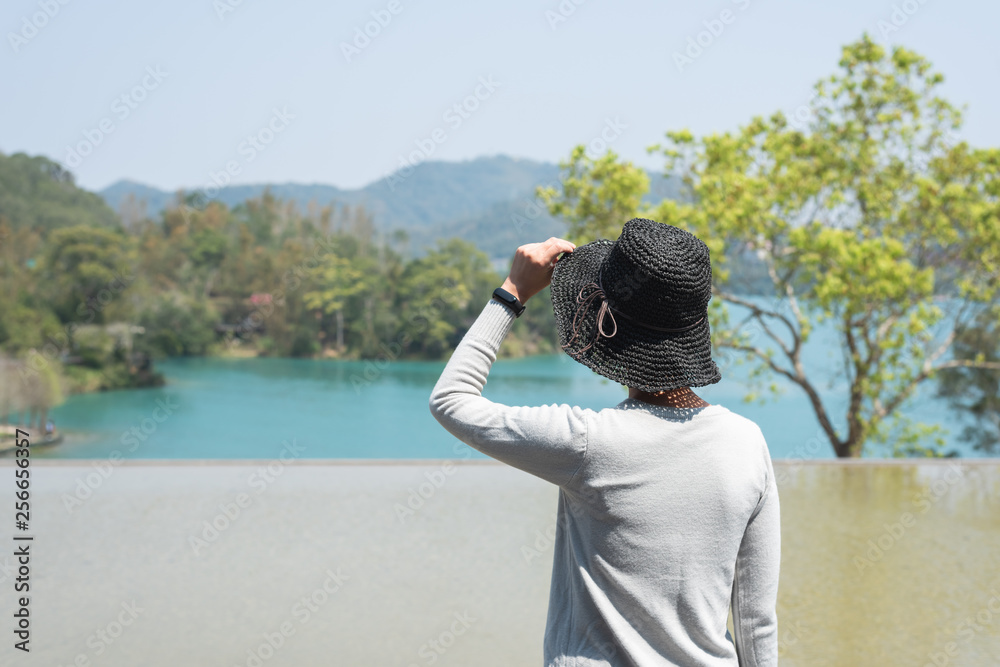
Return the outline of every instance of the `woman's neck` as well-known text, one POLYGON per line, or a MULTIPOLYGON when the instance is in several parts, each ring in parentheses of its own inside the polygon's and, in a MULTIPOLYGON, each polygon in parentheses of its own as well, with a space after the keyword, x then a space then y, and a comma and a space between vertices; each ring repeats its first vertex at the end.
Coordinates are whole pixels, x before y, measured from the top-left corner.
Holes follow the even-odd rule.
POLYGON ((684 387, 653 393, 629 387, 629 398, 656 405, 678 408, 695 408, 706 407, 712 405, 699 397, 688 387, 684 387))

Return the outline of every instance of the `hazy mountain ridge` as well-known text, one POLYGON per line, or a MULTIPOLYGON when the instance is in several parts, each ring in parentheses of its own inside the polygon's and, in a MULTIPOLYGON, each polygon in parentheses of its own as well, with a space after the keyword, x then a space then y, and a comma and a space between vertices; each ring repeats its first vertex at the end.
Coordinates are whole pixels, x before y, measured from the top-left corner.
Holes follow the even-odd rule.
MULTIPOLYGON (((294 202, 304 211, 310 203, 321 206, 333 204, 362 205, 373 214, 377 227, 385 232, 402 228, 410 235, 412 252, 417 252, 441 238, 457 236, 474 243, 493 258, 507 258, 518 245, 565 233, 565 224, 550 217, 534 194, 538 185, 559 185, 560 170, 557 164, 498 155, 459 162, 427 161, 408 169, 398 171, 358 189, 343 189, 332 185, 295 183, 239 185, 220 188, 215 199, 231 207, 269 191, 277 198, 294 202)), ((146 215, 153 216, 177 202, 177 194, 123 179, 97 193, 115 210, 120 210, 129 195, 145 203, 146 215)), ((679 181, 651 172, 651 200, 678 196, 679 181)))

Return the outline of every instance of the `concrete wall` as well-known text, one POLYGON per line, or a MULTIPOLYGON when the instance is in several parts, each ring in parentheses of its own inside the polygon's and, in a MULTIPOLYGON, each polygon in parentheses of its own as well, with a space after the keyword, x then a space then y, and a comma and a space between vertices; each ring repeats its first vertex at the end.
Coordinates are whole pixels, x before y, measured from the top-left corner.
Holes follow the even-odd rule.
MULTIPOLYGON (((484 667, 540 664, 551 561, 556 489, 521 472, 490 462, 349 463, 328 461, 258 462, 34 462, 32 469, 30 655, 13 649, 14 571, 13 461, 0 462, 0 615, 0 665, 226 665, 447 665, 484 667)), ((779 606, 782 665, 1000 665, 1000 460, 955 462, 776 462, 783 517, 783 565, 779 606)))

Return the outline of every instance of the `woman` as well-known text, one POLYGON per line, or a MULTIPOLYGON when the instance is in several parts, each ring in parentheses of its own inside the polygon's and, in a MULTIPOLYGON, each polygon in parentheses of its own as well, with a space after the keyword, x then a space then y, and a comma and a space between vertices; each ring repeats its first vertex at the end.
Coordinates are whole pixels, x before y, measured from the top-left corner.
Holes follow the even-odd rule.
POLYGON ((777 665, 776 602, 780 555, 779 501, 768 449, 760 429, 749 420, 698 397, 690 388, 716 383, 722 377, 712 359, 707 307, 711 294, 711 264, 706 244, 679 228, 643 219, 626 222, 618 241, 601 240, 579 247, 559 238, 520 247, 515 255, 510 274, 457 347, 430 396, 431 412, 448 431, 477 450, 559 486, 557 529, 544 652, 547 666, 596 665, 732 665, 777 665), (480 395, 501 343, 528 300, 550 283, 560 341, 567 353, 596 372, 628 387, 628 398, 612 408, 596 411, 563 405, 512 407, 492 402, 480 395), (735 639, 730 641, 725 623, 731 606, 735 639))

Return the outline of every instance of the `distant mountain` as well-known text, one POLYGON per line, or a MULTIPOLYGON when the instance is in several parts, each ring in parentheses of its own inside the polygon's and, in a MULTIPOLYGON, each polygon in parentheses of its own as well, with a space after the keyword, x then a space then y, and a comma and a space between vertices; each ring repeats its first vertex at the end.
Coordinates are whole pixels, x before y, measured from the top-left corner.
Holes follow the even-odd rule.
POLYGON ((415 252, 433 245, 438 238, 457 237, 474 242, 477 247, 495 260, 509 260, 518 246, 528 243, 544 240, 552 236, 563 236, 566 231, 566 224, 550 216, 536 200, 526 194, 520 199, 514 199, 493 204, 480 214, 461 218, 430 227, 409 231, 411 246, 415 252))
POLYGON ((175 194, 133 181, 123 179, 97 192, 103 198, 105 202, 117 212, 122 213, 129 197, 133 197, 136 202, 142 204, 149 215, 156 216, 160 212, 174 205, 176 198, 175 194))
POLYGON ((398 171, 361 189, 363 203, 375 216, 377 223, 388 228, 403 228, 409 231, 437 226, 459 220, 478 217, 494 205, 533 196, 535 185, 557 180, 559 172, 558 165, 501 156, 497 156, 462 162, 427 162, 416 165, 408 175, 398 171))
MULTIPOLYGON (((310 203, 321 206, 332 204, 362 205, 373 214, 377 227, 385 232, 401 228, 409 234, 411 251, 418 253, 438 239, 457 236, 473 242, 493 258, 507 258, 519 244, 565 233, 565 224, 552 218, 542 208, 534 195, 537 185, 558 185, 560 170, 557 164, 500 156, 491 156, 460 162, 428 161, 390 175, 358 189, 349 190, 321 184, 266 184, 229 186, 220 189, 215 198, 230 207, 259 196, 267 189, 277 198, 295 202, 303 211, 310 203)), ((177 202, 178 195, 123 179, 98 193, 117 211, 138 202, 145 202, 146 215, 154 216, 177 202)), ((651 198, 677 197, 679 181, 651 172, 651 198)))

